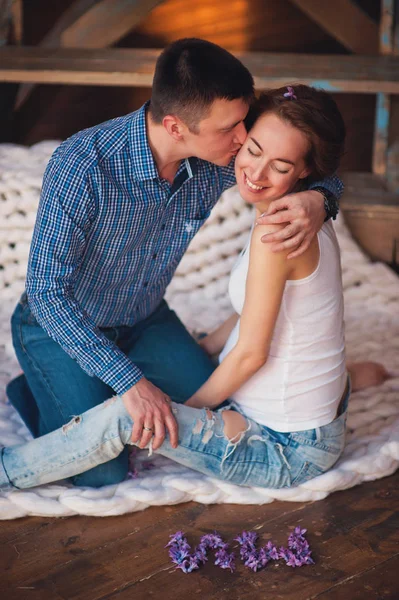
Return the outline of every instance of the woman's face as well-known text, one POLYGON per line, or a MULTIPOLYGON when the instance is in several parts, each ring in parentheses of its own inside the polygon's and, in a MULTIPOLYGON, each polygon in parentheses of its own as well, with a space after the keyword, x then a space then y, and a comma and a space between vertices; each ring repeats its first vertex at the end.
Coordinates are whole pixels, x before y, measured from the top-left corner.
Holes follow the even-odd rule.
POLYGON ((299 179, 306 177, 309 173, 305 160, 309 147, 309 142, 304 134, 272 113, 267 113, 259 118, 250 131, 235 161, 235 172, 240 193, 245 201, 256 205, 259 210, 265 211, 271 201, 283 196, 291 191, 299 179))

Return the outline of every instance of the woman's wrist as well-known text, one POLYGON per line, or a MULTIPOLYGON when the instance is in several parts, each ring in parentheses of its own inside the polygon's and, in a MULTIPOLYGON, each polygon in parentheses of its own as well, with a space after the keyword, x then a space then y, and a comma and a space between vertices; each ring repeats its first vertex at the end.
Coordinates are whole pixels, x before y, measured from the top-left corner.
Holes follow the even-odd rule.
POLYGON ((221 348, 217 347, 219 346, 217 338, 212 334, 210 334, 205 337, 202 338, 198 343, 209 356, 213 356, 219 353, 221 349, 221 348))

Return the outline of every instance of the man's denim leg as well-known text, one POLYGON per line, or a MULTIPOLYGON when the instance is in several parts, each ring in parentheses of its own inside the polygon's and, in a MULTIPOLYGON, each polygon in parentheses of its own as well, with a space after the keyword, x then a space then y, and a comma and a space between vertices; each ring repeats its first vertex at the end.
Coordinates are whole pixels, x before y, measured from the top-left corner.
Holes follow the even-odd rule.
POLYGON ((162 302, 155 312, 143 322, 132 328, 134 342, 128 337, 130 332, 126 332, 126 338, 120 337, 118 345, 141 370, 150 381, 171 397, 172 400, 178 403, 183 403, 188 400, 193 393, 198 390, 214 371, 215 366, 209 357, 191 336, 177 316, 174 311, 170 310, 166 302, 162 302))
POLYGON ((8 383, 6 390, 7 396, 11 404, 17 411, 34 438, 38 437, 46 432, 42 422, 41 422, 39 410, 34 397, 28 385, 25 374, 21 374, 8 383))
MULTIPOLYGON (((98 378, 87 375, 76 362, 65 353, 59 344, 53 341, 38 324, 32 314, 26 301, 22 300, 18 305, 12 318, 12 331, 15 350, 40 414, 40 434, 48 433, 69 422, 71 418, 99 404, 114 395, 113 391, 98 378)), ((115 459, 74 478, 75 485, 96 487, 120 482, 125 478, 128 468, 127 449, 115 459)), ((26 403, 32 402, 32 396, 27 396, 26 403)), ((21 399, 11 403, 21 405, 21 399)), ((25 413, 32 413, 27 405, 25 413)), ((11 393, 12 384, 8 387, 11 393)), ((24 416, 23 410, 19 413, 24 416)))

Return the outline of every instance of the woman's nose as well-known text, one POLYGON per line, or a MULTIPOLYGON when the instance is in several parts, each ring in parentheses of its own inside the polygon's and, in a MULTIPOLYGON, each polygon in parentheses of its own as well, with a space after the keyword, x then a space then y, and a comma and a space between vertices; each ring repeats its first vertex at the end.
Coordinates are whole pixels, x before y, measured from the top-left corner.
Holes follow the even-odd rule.
POLYGON ((258 167, 253 168, 249 174, 249 176, 254 183, 259 182, 265 182, 267 179, 267 170, 260 166, 258 167))

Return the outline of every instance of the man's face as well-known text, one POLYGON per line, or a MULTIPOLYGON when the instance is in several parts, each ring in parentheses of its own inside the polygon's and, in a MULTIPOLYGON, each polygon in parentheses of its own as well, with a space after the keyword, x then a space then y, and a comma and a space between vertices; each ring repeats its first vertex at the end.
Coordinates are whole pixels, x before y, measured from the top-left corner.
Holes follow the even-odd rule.
POLYGON ((246 130, 243 121, 248 113, 248 105, 243 99, 236 99, 231 101, 223 99, 215 100, 207 117, 200 121, 198 127, 198 133, 193 133, 188 130, 185 131, 184 138, 190 155, 215 164, 219 166, 227 166, 240 149, 246 138, 246 130))

